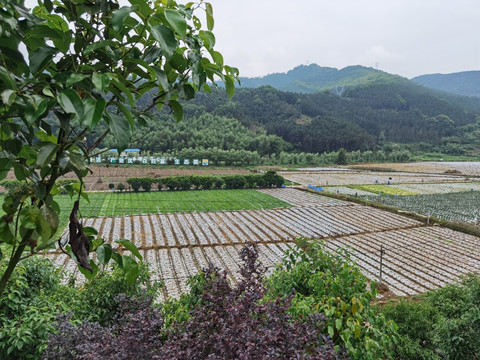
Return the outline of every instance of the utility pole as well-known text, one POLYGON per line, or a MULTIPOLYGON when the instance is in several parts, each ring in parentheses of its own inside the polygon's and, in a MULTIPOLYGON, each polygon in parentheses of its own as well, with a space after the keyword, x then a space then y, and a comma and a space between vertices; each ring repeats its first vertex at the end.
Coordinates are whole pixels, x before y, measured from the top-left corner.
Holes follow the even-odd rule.
POLYGON ((381 245, 380 254, 380 267, 379 282, 380 286, 382 285, 383 265, 383 255, 385 251, 383 248, 383 244, 381 245))

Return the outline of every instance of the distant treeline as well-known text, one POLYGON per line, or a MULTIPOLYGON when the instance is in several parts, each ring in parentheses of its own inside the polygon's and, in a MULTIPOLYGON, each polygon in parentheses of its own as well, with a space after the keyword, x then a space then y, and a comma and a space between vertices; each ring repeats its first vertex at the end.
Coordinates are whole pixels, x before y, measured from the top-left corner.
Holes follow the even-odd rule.
MULTIPOLYGON (((154 112, 146 127, 137 129, 133 146, 152 153, 175 154, 185 151, 194 152, 211 152, 205 157, 219 163, 248 165, 269 162, 277 162, 280 157, 288 163, 303 163, 303 161, 289 161, 284 154, 298 154, 302 153, 319 154, 335 152, 342 148, 350 152, 376 152, 381 149, 387 154, 384 146, 390 143, 403 144, 403 149, 411 147, 421 151, 432 151, 458 155, 480 149, 480 106, 467 98, 442 94, 412 83, 392 81, 345 89, 340 96, 328 91, 312 94, 301 94, 282 92, 268 86, 255 89, 238 89, 231 101, 222 91, 214 94, 199 93, 197 97, 184 105, 185 119, 177 124, 167 110, 154 112)), ((112 136, 107 136, 100 146, 117 148, 112 136)), ((94 137, 86 139, 89 146, 94 137)))

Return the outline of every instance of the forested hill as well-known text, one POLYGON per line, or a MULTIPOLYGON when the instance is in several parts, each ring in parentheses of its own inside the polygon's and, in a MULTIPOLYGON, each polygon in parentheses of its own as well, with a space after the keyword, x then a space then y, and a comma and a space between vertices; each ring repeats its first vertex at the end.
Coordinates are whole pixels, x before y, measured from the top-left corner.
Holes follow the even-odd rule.
POLYGON ((449 74, 433 74, 418 76, 410 80, 430 88, 462 95, 480 97, 480 71, 467 71, 465 72, 461 72, 449 74))
MULTIPOLYGON (((333 151, 343 147, 348 150, 373 150, 387 142, 404 143, 421 143, 431 146, 441 147, 445 151, 453 154, 462 149, 473 150, 480 149, 480 106, 470 98, 450 95, 434 91, 409 81, 377 83, 345 89, 340 96, 328 91, 310 94, 302 94, 280 91, 270 86, 253 89, 238 88, 230 101, 223 91, 211 94, 200 92, 196 98, 185 104, 185 119, 177 125, 166 109, 155 114, 157 120, 144 130, 145 134, 134 145, 143 149, 157 152, 176 151, 186 148, 215 148, 225 150, 241 150, 256 151, 261 155, 277 154, 283 151, 297 151, 319 153, 333 151)), ((116 147, 107 137, 103 145, 116 147)))
POLYGON ((322 67, 316 64, 298 66, 286 73, 276 73, 267 75, 263 77, 249 78, 240 78, 242 87, 249 88, 256 88, 262 86, 269 85, 274 87, 279 90, 300 93, 313 93, 325 90, 331 90, 337 94, 341 94, 347 87, 362 86, 373 83, 382 82, 408 82, 407 79, 381 71, 361 66, 351 66, 341 69, 326 67, 322 67))

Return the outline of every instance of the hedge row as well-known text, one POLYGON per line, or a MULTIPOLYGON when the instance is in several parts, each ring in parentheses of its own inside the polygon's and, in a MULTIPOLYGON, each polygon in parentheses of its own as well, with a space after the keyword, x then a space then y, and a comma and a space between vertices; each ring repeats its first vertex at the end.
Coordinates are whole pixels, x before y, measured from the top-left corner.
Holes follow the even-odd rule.
POLYGON ((284 178, 273 171, 269 171, 261 175, 254 174, 244 175, 226 175, 222 176, 204 175, 176 176, 161 178, 154 178, 142 177, 128 178, 127 182, 136 193, 142 188, 145 191, 150 191, 155 183, 159 190, 165 189, 168 190, 181 190, 200 189, 204 190, 215 189, 231 189, 277 187, 281 187, 284 183, 284 178))

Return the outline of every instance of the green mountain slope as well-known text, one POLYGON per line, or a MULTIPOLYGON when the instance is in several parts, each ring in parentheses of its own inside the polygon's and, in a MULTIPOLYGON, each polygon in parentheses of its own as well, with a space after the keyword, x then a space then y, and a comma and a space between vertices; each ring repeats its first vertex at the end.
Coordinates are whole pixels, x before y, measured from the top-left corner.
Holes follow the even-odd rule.
POLYGON ((408 81, 407 79, 381 71, 361 66, 351 66, 341 69, 325 67, 321 67, 315 64, 309 65, 301 65, 285 73, 277 73, 255 78, 241 78, 242 87, 247 88, 256 88, 262 86, 269 85, 283 91, 299 93, 308 93, 319 92, 325 90, 331 90, 340 95, 346 88, 351 87, 381 82, 403 82, 408 81))
POLYGON ((413 81, 417 83, 433 89, 449 92, 461 95, 469 96, 480 97, 480 71, 468 71, 449 74, 431 74, 419 76, 411 79, 413 81))

